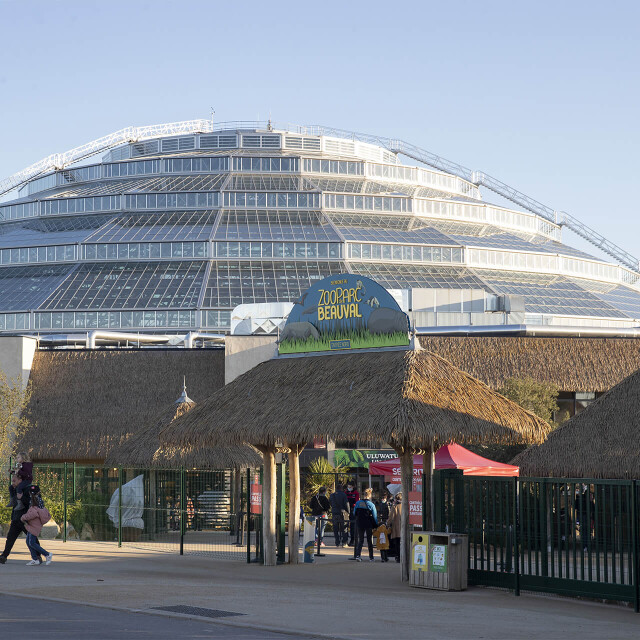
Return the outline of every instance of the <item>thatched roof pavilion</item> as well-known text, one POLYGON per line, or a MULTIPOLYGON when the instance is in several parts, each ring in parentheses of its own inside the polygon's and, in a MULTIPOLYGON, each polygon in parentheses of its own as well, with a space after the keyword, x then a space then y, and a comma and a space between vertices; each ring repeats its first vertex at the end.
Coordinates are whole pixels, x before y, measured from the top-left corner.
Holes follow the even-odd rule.
POLYGON ((168 446, 162 447, 159 440, 159 432, 197 405, 186 395, 186 386, 177 401, 161 410, 150 424, 129 437, 124 443, 111 449, 106 459, 105 463, 111 466, 138 467, 145 468, 172 469, 183 467, 203 469, 228 469, 246 467, 256 467, 262 464, 262 457, 253 447, 246 445, 189 448, 168 446))
POLYGON ((440 357, 427 351, 388 351, 296 358, 280 358, 264 362, 216 392, 162 432, 160 440, 183 446, 207 446, 212 439, 270 445, 277 441, 306 443, 315 437, 326 435, 332 439, 358 438, 399 444, 410 440, 419 445, 434 437, 440 444, 454 441, 461 444, 483 442, 489 439, 505 443, 542 442, 549 428, 546 423, 440 357))
MULTIPOLYGON (((411 350, 356 353, 272 359, 259 365, 216 392, 198 406, 163 430, 160 441, 177 446, 210 446, 218 442, 249 442, 265 453, 265 554, 274 531, 275 503, 271 498, 272 453, 278 440, 297 448, 318 436, 340 439, 359 438, 389 443, 401 457, 403 470, 403 533, 403 576, 408 575, 408 490, 412 476, 412 455, 417 447, 432 452, 436 443, 456 442, 461 444, 491 441, 505 443, 542 442, 550 428, 548 424, 433 353, 411 350)), ((296 517, 290 524, 290 558, 297 555, 296 517)), ((293 474, 290 495, 299 494, 293 474)), ((297 457, 290 458, 290 471, 298 466, 297 457)), ((290 513, 297 513, 296 502, 290 502, 290 513)))
POLYGON ((102 464, 112 448, 120 445, 144 426, 154 423, 159 407, 163 407, 182 386, 184 375, 190 380, 190 392, 197 398, 205 398, 224 385, 224 351, 216 349, 122 349, 86 350, 70 350, 36 351, 30 378, 33 390, 27 413, 34 427, 25 433, 16 445, 21 450, 29 451, 35 461, 72 461, 82 464, 102 464))
POLYGON ((543 444, 531 447, 519 454, 511 463, 521 466, 521 475, 585 478, 617 478, 640 479, 640 370, 625 379, 578 414, 552 432, 543 444))

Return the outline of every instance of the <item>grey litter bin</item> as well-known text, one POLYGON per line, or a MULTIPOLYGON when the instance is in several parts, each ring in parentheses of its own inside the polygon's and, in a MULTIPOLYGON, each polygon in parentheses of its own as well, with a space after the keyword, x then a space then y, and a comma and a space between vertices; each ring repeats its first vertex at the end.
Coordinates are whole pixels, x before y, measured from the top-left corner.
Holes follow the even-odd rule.
POLYGON ((468 564, 468 536, 464 534, 459 534, 435 532, 417 532, 412 534, 409 585, 415 587, 452 591, 465 590, 467 586, 468 564))

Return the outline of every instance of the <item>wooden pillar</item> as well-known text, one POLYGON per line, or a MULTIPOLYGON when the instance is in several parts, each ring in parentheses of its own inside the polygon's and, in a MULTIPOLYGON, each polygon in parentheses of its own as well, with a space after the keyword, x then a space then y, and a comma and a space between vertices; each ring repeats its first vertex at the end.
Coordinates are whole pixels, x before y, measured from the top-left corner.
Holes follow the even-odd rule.
POLYGON ((433 521, 434 508, 433 491, 433 474, 435 466, 435 443, 431 438, 424 450, 423 457, 423 489, 426 500, 425 509, 425 514, 422 516, 426 526, 426 531, 432 531, 434 526, 433 521))
POLYGON ((276 541, 276 491, 277 487, 276 478, 275 451, 275 447, 266 447, 262 449, 264 469, 263 476, 263 512, 264 566, 276 566, 276 561, 277 548, 276 541))
POLYGON ((400 454, 401 466, 402 488, 402 503, 400 553, 400 558, 402 573, 402 581, 409 581, 410 556, 410 545, 409 504, 409 493, 412 489, 413 481, 413 456, 411 448, 405 446, 400 454))
POLYGON ((233 531, 236 536, 238 535, 238 531, 241 527, 242 497, 242 473, 240 467, 235 467, 233 471, 233 486, 232 484, 234 510, 233 517, 233 531))
POLYGON ((299 523, 300 501, 300 478, 299 457, 302 447, 294 444, 289 446, 291 450, 288 454, 289 464, 289 525, 288 527, 289 539, 288 545, 289 549, 289 564, 299 564, 299 541, 300 527, 299 523))

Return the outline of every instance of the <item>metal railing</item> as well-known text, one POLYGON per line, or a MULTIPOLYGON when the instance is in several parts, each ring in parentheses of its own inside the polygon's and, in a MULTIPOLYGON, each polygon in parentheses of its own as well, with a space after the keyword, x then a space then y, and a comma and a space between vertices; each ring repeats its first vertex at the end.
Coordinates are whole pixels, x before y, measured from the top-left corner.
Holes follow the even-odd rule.
MULTIPOLYGON (((191 469, 169 470, 110 467, 61 463, 61 464, 34 464, 34 482, 39 485, 45 503, 59 529, 58 537, 64 541, 74 540, 115 543, 119 548, 124 545, 184 555, 201 555, 222 559, 253 562, 262 557, 261 516, 248 513, 250 479, 247 471, 218 471, 191 469)), ((11 511, 0 509, 0 518, 7 521, 11 511)), ((7 504, 3 494, 1 504, 7 504)))

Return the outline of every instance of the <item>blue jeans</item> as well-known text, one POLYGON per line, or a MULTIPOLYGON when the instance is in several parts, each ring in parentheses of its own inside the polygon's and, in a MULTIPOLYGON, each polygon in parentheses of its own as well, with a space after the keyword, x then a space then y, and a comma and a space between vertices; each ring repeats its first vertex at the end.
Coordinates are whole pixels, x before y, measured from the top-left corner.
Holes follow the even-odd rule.
POLYGON ((33 560, 40 560, 40 555, 47 556, 50 554, 39 544, 38 537, 30 533, 27 533, 26 542, 30 552, 33 560))
POLYGON ((328 521, 324 518, 316 517, 316 538, 321 542, 323 541, 323 537, 325 528, 328 521))

